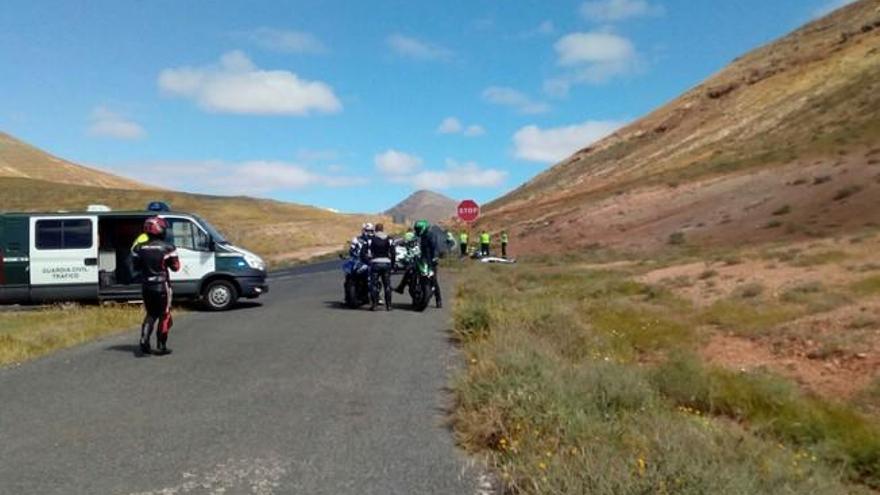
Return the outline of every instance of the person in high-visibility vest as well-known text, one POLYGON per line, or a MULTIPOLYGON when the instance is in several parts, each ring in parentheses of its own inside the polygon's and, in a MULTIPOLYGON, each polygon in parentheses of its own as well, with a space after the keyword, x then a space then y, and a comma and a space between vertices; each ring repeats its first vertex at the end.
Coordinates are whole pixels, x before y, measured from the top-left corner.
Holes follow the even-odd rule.
POLYGON ((491 240, 490 235, 487 231, 483 230, 480 235, 481 251, 481 256, 486 257, 490 256, 490 244, 491 240))
POLYGON ((467 250, 469 238, 467 231, 461 231, 459 236, 460 252, 460 256, 463 257, 467 256, 467 250))
POLYGON ((509 241, 509 237, 507 232, 502 230, 501 235, 501 246, 502 256, 503 258, 507 258, 507 249, 509 241))

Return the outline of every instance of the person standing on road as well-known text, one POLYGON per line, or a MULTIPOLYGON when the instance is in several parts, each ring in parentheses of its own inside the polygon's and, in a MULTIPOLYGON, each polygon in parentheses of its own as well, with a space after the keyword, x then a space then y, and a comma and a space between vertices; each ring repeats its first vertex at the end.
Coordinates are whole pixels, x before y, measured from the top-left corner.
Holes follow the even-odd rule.
POLYGON ((508 234, 506 230, 501 232, 500 236, 501 240, 501 248, 502 258, 507 258, 507 251, 509 240, 508 234))
POLYGON ((156 329, 157 350, 156 354, 162 355, 170 353, 167 344, 168 333, 173 323, 171 312, 172 294, 169 270, 177 272, 180 268, 180 262, 174 245, 164 240, 168 225, 166 221, 159 217, 152 217, 145 220, 144 231, 149 240, 134 247, 134 261, 142 276, 142 295, 146 314, 141 327, 140 347, 143 354, 151 354, 150 337, 156 329))
POLYGON ((486 257, 490 256, 490 244, 491 240, 490 235, 486 230, 483 230, 480 235, 481 251, 481 256, 486 257))
POLYGON ((392 291, 390 278, 395 256, 395 251, 392 241, 384 231, 384 226, 381 222, 375 225, 375 233, 369 237, 362 251, 364 262, 369 264, 370 272, 371 311, 375 311, 379 302, 379 290, 378 285, 381 280, 383 288, 386 311, 391 311, 392 291))
POLYGON ((437 308, 442 308, 442 298, 441 291, 438 280, 438 268, 439 254, 436 243, 435 237, 430 231, 430 223, 426 220, 419 220, 414 225, 413 231, 419 239, 420 253, 423 261, 427 262, 434 273, 433 281, 434 285, 434 295, 437 308))
POLYGON ((460 257, 467 257, 467 252, 469 237, 466 231, 462 230, 459 235, 460 247, 460 257))

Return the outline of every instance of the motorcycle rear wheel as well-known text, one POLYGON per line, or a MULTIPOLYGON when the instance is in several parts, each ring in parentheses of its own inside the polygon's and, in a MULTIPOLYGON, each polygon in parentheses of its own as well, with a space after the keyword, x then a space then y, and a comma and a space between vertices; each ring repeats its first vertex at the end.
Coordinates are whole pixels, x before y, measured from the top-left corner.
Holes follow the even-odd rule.
POLYGON ((346 308, 355 309, 361 306, 358 295, 357 290, 356 284, 350 281, 351 280, 346 280, 344 284, 344 295, 346 308))

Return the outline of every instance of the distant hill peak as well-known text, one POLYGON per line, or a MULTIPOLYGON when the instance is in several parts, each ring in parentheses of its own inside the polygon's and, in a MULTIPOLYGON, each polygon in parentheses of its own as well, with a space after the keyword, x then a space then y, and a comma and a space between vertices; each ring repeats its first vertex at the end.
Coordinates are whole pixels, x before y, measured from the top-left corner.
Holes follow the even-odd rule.
POLYGON ((428 190, 420 190, 413 193, 408 197, 383 213, 392 217, 396 223, 407 223, 414 220, 423 218, 435 223, 447 220, 455 215, 457 201, 442 194, 428 190))

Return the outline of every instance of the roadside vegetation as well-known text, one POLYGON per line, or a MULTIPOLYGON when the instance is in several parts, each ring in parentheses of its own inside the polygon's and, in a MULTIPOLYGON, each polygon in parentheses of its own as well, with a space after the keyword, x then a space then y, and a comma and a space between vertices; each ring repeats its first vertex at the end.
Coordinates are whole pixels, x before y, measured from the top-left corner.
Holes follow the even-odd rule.
POLYGON ((744 367, 715 359, 705 351, 715 339, 736 339, 771 356, 784 355, 789 342, 811 342, 837 350, 807 357, 797 350, 798 366, 831 365, 830 358, 863 364, 861 349, 878 349, 880 327, 865 308, 875 307, 880 291, 879 275, 846 270, 842 260, 861 266, 857 254, 834 252, 821 246, 804 248, 780 268, 766 251, 711 253, 671 248, 646 260, 608 252, 550 260, 527 260, 516 266, 479 266, 460 274, 454 311, 454 335, 463 348, 468 364, 453 384, 457 403, 452 422, 461 446, 488 457, 507 493, 627 493, 871 493, 880 488, 880 417, 877 413, 877 369, 870 370, 866 385, 848 396, 812 388, 794 379, 784 366, 767 365, 744 367), (809 275, 825 266, 848 274, 845 280, 827 276, 824 283, 800 282, 780 289, 773 280, 737 278, 755 266, 757 271, 800 270, 809 275), (811 330, 810 322, 829 313, 845 323, 842 331, 827 335, 811 330), (852 318, 837 315, 852 308, 858 314, 852 318))
POLYGON ((141 322, 143 315, 140 305, 84 306, 69 306, 65 305, 33 310, 0 312, 0 366, 26 361, 55 351, 84 343, 106 335, 123 332, 137 326, 141 322))

